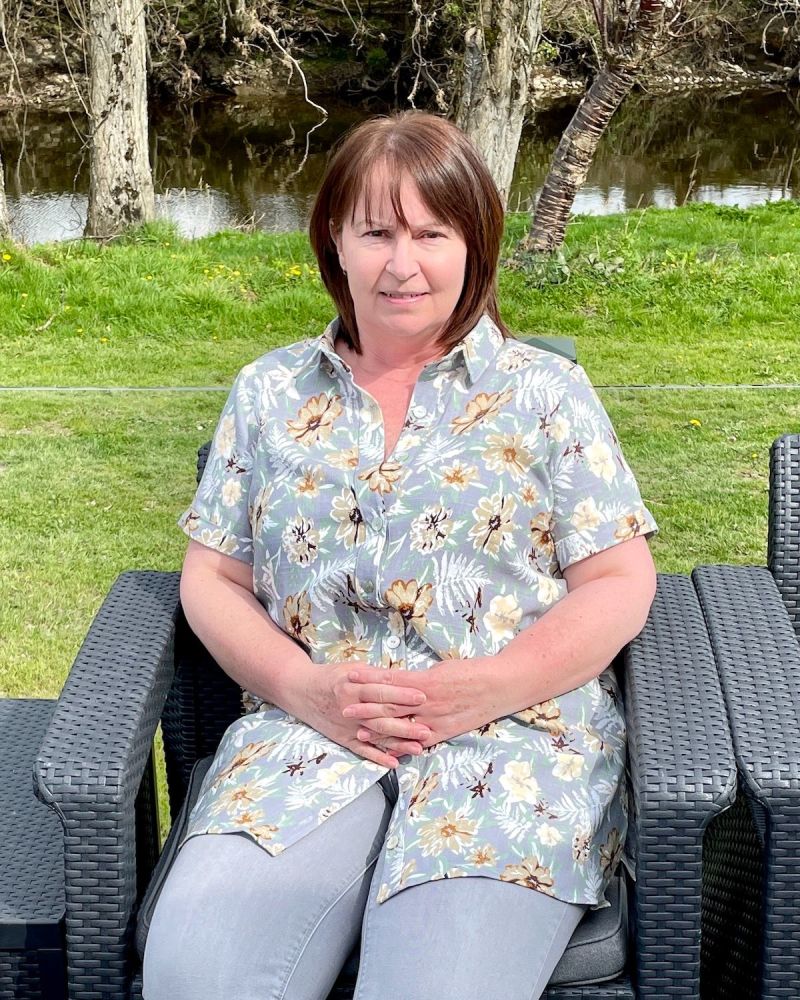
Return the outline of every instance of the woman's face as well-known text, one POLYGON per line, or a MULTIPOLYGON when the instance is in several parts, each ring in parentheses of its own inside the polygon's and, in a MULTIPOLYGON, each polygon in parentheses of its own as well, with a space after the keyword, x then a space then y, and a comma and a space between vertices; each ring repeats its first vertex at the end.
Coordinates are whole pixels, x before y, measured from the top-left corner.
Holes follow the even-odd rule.
POLYGON ((408 177, 402 178, 400 194, 402 206, 410 228, 403 228, 395 216, 383 170, 376 170, 371 182, 372 226, 367 223, 363 195, 357 204, 352 223, 348 213, 339 234, 334 233, 340 264, 346 272, 360 337, 413 341, 415 346, 428 340, 434 341, 456 307, 463 288, 467 250, 466 244, 458 231, 437 221, 435 215, 422 201, 415 183, 408 177))

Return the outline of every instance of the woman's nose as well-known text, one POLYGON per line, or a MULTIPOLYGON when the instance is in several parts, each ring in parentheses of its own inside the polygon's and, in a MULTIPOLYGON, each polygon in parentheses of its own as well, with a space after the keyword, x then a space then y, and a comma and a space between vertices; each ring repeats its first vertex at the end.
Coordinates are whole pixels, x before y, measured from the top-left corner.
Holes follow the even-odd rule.
POLYGON ((386 264, 386 269, 399 281, 404 281, 416 274, 418 270, 413 239, 408 235, 400 235, 393 242, 389 259, 386 264))

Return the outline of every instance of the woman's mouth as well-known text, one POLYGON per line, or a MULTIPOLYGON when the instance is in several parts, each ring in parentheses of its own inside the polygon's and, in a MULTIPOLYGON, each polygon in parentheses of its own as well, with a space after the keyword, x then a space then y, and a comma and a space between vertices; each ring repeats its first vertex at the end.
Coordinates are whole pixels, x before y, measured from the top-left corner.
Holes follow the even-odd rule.
POLYGON ((387 301, 398 304, 411 303, 418 301, 424 297, 428 293, 398 293, 382 292, 380 293, 387 301))

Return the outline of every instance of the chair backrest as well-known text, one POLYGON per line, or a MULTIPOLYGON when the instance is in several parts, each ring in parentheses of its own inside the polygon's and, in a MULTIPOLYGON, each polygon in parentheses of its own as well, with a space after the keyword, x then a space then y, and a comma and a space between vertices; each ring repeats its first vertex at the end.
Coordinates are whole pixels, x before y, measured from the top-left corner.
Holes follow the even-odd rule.
POLYGON ((787 434, 776 439, 771 446, 770 456, 768 536, 767 564, 779 589, 799 639, 800 635, 800 434, 787 434))

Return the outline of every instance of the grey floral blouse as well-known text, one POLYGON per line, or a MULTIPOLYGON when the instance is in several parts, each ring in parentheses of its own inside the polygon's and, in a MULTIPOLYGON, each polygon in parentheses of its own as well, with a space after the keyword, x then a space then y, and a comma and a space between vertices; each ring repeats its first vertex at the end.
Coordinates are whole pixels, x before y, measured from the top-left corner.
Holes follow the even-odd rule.
MULTIPOLYGON (((486 314, 460 344, 421 372, 396 449, 385 461, 381 411, 335 351, 336 319, 321 336, 271 351, 241 370, 226 401, 196 498, 177 522, 191 538, 253 566, 253 591, 276 624, 302 644, 315 664, 358 659, 388 669, 425 670, 441 659, 492 655, 567 594, 564 567, 628 539, 657 532, 607 416, 582 368, 551 353, 503 336, 486 314)), ((526 886, 569 902, 606 906, 605 889, 620 860, 634 873, 626 847, 628 796, 625 765, 626 729, 618 685, 611 669, 572 691, 398 760, 399 797, 388 828, 378 900, 382 902, 408 886, 436 879, 481 875, 526 886)), ((184 842, 195 834, 242 832, 276 856, 377 782, 388 770, 342 747, 277 707, 243 691, 244 714, 226 730, 190 818, 184 842)))

